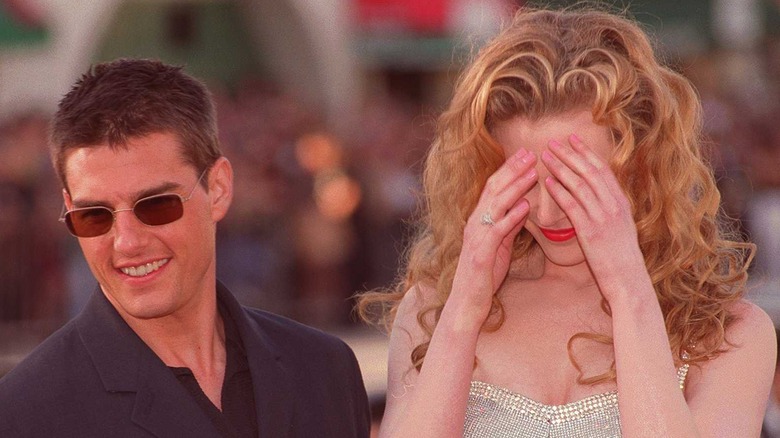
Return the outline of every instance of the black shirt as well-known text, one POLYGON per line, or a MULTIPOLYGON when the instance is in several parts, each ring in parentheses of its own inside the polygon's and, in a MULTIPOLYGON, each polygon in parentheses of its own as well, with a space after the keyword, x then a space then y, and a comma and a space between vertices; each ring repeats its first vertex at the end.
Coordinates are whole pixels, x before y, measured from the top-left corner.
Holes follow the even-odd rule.
POLYGON ((219 312, 224 323, 226 352, 226 367, 221 396, 222 406, 222 412, 211 402, 202 390, 191 370, 186 367, 169 367, 208 417, 221 436, 231 438, 258 437, 258 431, 255 402, 251 375, 245 350, 234 320, 224 306, 219 302, 219 312))

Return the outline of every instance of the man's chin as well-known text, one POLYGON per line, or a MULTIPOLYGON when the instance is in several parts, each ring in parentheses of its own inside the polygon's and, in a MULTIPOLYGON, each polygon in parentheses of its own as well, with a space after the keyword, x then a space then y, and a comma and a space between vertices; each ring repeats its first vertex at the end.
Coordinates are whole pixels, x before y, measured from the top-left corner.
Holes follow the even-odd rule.
POLYGON ((148 296, 151 294, 137 294, 133 292, 128 292, 120 293, 121 298, 117 299, 117 296, 111 293, 107 293, 104 288, 104 293, 110 302, 125 319, 130 318, 140 320, 150 320, 163 318, 172 314, 171 306, 166 303, 162 303, 155 299, 160 297, 148 296))

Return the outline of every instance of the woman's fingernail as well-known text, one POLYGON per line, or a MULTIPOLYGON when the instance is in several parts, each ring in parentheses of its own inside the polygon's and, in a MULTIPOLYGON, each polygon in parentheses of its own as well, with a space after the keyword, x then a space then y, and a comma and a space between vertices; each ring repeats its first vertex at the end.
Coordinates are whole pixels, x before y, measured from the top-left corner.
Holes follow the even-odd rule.
POLYGON ((528 209, 529 210, 530 205, 528 201, 526 199, 522 199, 519 204, 518 207, 521 213, 525 213, 528 209))
POLYGON ((523 162, 523 157, 527 155, 527 151, 523 148, 521 148, 513 154, 508 158, 508 161, 523 162))

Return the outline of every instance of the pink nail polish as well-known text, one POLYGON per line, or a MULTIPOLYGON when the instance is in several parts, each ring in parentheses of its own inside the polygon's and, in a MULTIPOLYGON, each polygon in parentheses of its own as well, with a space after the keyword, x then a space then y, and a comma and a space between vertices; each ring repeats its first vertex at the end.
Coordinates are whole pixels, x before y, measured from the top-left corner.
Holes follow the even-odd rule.
POLYGON ((523 162, 523 158, 527 155, 527 151, 525 149, 521 148, 513 154, 508 158, 508 161, 523 162))

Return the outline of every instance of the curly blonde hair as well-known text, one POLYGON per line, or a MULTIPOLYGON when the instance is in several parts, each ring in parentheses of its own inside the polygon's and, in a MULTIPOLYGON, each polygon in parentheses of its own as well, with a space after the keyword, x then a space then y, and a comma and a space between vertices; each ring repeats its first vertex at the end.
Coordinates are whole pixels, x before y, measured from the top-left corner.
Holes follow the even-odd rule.
MULTIPOLYGON (((505 161, 505 155, 491 134, 496 125, 519 116, 533 121, 583 107, 591 108, 594 122, 610 127, 616 144, 610 164, 630 200, 638 232, 639 243, 660 304, 673 351, 679 363, 699 364, 718 356, 728 344, 725 330, 736 320, 729 306, 741 299, 754 246, 737 238, 719 213, 720 197, 710 168, 702 155, 701 108, 697 94, 687 79, 658 62, 648 37, 636 23, 620 14, 591 8, 557 10, 520 9, 508 27, 478 53, 458 81, 449 108, 440 116, 436 137, 429 152, 423 174, 424 201, 416 237, 406 256, 405 273, 394 290, 369 292, 360 297, 358 309, 366 320, 381 318, 389 329, 401 298, 421 283, 435 289, 436 295, 418 314, 418 322, 430 338, 449 294, 462 245, 464 227, 489 176, 505 161)), ((525 229, 516 238, 513 259, 525 257, 537 244, 525 229)), ((571 342, 579 336, 611 344, 610 336, 581 332, 568 342, 571 361, 579 369, 571 353, 571 342)), ((428 341, 414 348, 411 362, 420 369, 428 346, 428 341)), ((598 376, 579 379, 585 383, 598 383, 615 378, 614 363, 612 369, 598 376)), ((494 295, 492 311, 501 325, 503 311, 500 300, 494 295)), ((609 314, 609 306, 602 302, 602 307, 609 314)))

